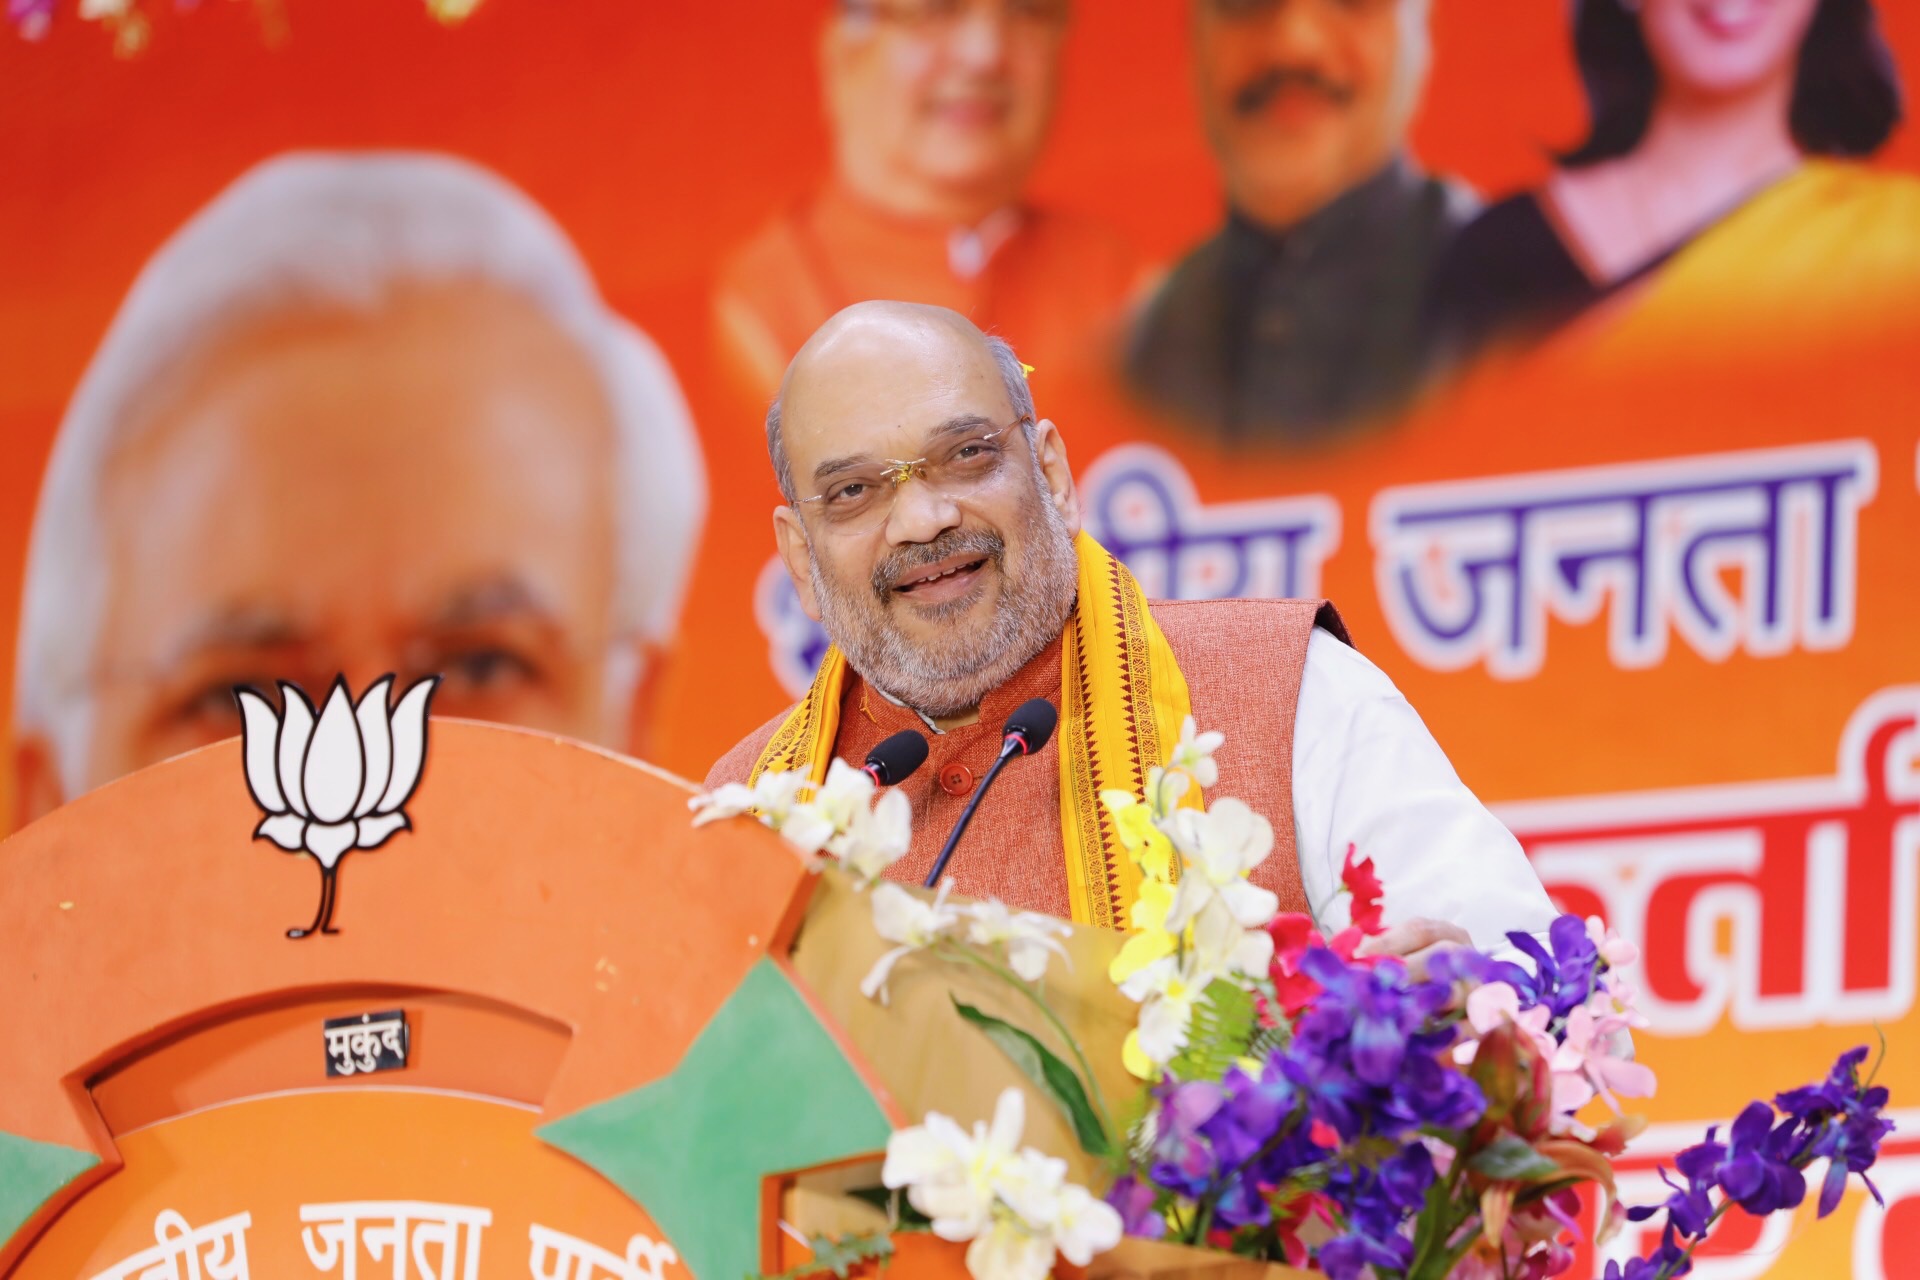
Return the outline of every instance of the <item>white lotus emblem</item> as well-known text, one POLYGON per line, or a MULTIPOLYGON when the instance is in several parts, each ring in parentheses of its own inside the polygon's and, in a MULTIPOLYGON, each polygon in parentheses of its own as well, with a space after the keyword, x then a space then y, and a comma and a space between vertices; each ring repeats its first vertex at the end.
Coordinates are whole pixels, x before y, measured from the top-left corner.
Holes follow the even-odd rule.
POLYGON ((330 923, 335 903, 338 863, 349 850, 376 848, 410 823, 403 809, 419 782, 425 757, 428 704, 439 676, 419 680, 389 711, 390 675, 366 689, 356 706, 351 700, 343 677, 336 680, 318 717, 302 690, 281 682, 282 714, 251 688, 235 691, 243 714, 243 749, 248 790, 266 815, 253 833, 290 852, 311 854, 321 866, 322 900, 312 925, 287 931, 290 938, 337 932, 330 923))

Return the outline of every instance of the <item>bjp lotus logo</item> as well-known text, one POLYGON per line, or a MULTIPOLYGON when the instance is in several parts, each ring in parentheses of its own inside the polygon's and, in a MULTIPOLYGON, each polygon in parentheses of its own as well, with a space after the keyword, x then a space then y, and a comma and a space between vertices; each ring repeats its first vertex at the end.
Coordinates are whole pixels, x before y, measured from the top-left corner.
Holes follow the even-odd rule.
POLYGON ((266 816, 253 833, 289 852, 310 854, 321 866, 321 901, 312 925, 286 931, 289 938, 337 932, 330 923, 336 902, 338 864, 350 849, 373 850, 410 823, 403 810, 420 780, 426 745, 428 703, 439 676, 416 682, 390 711, 387 701, 393 678, 383 677, 352 703, 343 677, 336 680, 318 717, 301 689, 281 682, 282 714, 251 688, 236 691, 243 714, 243 748, 248 789, 266 816))

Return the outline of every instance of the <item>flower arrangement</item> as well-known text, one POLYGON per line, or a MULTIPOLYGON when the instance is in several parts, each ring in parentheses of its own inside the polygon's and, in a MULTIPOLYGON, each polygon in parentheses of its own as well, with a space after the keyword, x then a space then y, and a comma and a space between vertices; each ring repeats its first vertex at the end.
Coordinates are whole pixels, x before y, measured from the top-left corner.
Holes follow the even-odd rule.
POLYGON ((1452 947, 1409 960, 1367 953, 1366 940, 1383 932, 1382 887, 1369 862, 1349 848, 1341 875, 1352 924, 1328 938, 1249 879, 1274 844, 1269 823, 1233 798, 1197 808, 1187 794, 1215 784, 1221 734, 1199 732, 1190 717, 1166 765, 1150 770, 1143 794, 1101 797, 1143 877, 1126 936, 1106 976, 1139 1011, 1121 1054, 1141 1088, 1116 1119, 1083 1052, 1037 986, 1070 926, 995 902, 952 903, 944 886, 930 900, 879 879, 911 842, 906 800, 838 761, 820 787, 780 773, 694 799, 698 822, 751 811, 818 862, 837 862, 870 889, 874 926, 890 944, 861 987, 884 1001, 889 977, 907 957, 978 966, 1002 979, 1036 1011, 1053 1043, 962 1004, 959 1011, 1020 1066, 1036 1093, 1064 1110, 1082 1147, 1110 1171, 1104 1198, 1065 1181, 1066 1162, 1019 1144, 1025 1105, 1018 1089, 1003 1094, 992 1121, 968 1131, 939 1113, 893 1135, 881 1178, 918 1218, 896 1208, 896 1222, 968 1244, 967 1267, 978 1280, 1040 1280, 1062 1259, 1081 1265, 1130 1236, 1286 1263, 1346 1280, 1540 1280, 1572 1265, 1578 1189, 1596 1187, 1602 1240, 1626 1222, 1665 1217, 1653 1255, 1608 1265, 1607 1280, 1669 1280, 1690 1271, 1693 1251, 1731 1205, 1760 1216, 1801 1204, 1810 1166, 1825 1160, 1817 1212, 1832 1212, 1851 1173, 1865 1177, 1892 1126, 1862 1047, 1841 1055, 1826 1080, 1747 1105, 1720 1141, 1717 1127, 1676 1158, 1665 1203, 1625 1210, 1614 1198, 1613 1162, 1645 1125, 1619 1101, 1654 1093, 1654 1073, 1631 1058, 1630 1030, 1645 1024, 1625 972, 1635 948, 1596 921, 1561 915, 1544 938, 1514 932, 1509 955, 1452 947))
MULTIPOLYGON (((82 20, 100 23, 113 38, 115 53, 123 57, 133 56, 145 49, 152 32, 151 7, 136 0, 78 0, 77 13, 82 20)), ((23 38, 34 42, 45 37, 53 22, 59 0, 6 0, 6 15, 23 38)), ((481 0, 423 0, 429 16, 446 26, 456 25, 469 17, 481 0)), ((281 0, 253 0, 268 31, 280 31, 284 26, 281 0)), ((199 0, 174 0, 173 8, 180 12, 198 7, 199 0)))

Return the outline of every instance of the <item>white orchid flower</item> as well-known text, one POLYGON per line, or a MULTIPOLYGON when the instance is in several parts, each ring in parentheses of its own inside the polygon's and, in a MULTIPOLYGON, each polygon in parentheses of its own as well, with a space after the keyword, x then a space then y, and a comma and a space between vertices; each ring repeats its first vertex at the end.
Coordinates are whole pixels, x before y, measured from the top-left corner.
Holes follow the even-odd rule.
POLYGON ((837 758, 832 761, 825 781, 792 806, 778 828, 785 839, 807 855, 833 851, 831 847, 837 839, 846 835, 871 805, 877 787, 871 777, 837 758))
POLYGON ((871 999, 877 996, 884 1005, 887 1001, 886 983, 895 965, 906 956, 951 936, 961 921, 959 909, 946 903, 948 884, 943 882, 930 902, 889 881, 876 886, 872 894, 873 919, 876 930, 883 939, 898 944, 878 959, 861 984, 861 994, 871 999))
POLYGON ((828 841, 827 850, 839 858, 844 868, 854 876, 861 889, 871 885, 910 851, 912 835, 912 805, 903 792, 893 789, 883 793, 872 809, 860 808, 855 810, 850 828, 828 841))
POLYGON ((1009 1087, 999 1096, 991 1124, 976 1122, 970 1134, 948 1116, 930 1111, 922 1125, 897 1131, 889 1137, 882 1172, 882 1183, 890 1189, 906 1189, 910 1204, 930 1219, 934 1233, 949 1241, 971 1241, 989 1226, 1001 1181, 1024 1176, 1024 1171, 1013 1167, 1024 1123, 1024 1098, 1019 1089, 1009 1087))
MULTIPOLYGON (((1273 939, 1264 927, 1248 927, 1242 916, 1235 913, 1225 895, 1215 895, 1190 921, 1189 938, 1199 969, 1219 975, 1236 974, 1258 979, 1266 979, 1273 953, 1273 939)), ((1274 914, 1269 909, 1262 924, 1274 914)))
POLYGON ((343 678, 336 680, 318 716, 300 688, 281 682, 282 714, 253 689, 237 692, 243 718, 243 753, 248 789, 265 815, 253 833, 287 851, 310 853, 322 867, 322 906, 311 928, 288 931, 295 938, 317 931, 329 932, 337 864, 349 849, 374 849, 410 824, 404 810, 421 777, 426 750, 428 704, 440 677, 432 676, 413 684, 390 711, 387 701, 393 678, 386 676, 367 689, 355 706, 343 678))
POLYGON ((694 813, 693 825, 699 826, 724 818, 755 813, 769 826, 778 830, 806 784, 805 772, 797 770, 769 770, 762 773, 751 786, 739 783, 727 783, 716 789, 690 798, 688 805, 694 813))
POLYGON ((921 1125, 895 1131, 888 1140, 882 1174, 883 1184, 892 1189, 906 1188, 912 1205, 931 1219, 934 1232, 945 1239, 962 1241, 974 1238, 990 1219, 994 1200, 990 1182, 971 1177, 976 1143, 957 1123, 941 1113, 929 1113, 921 1125))
POLYGON ((696 826, 727 817, 752 813, 810 859, 824 852, 839 860, 864 889, 910 850, 912 831, 911 804, 902 792, 889 791, 873 804, 875 785, 869 776, 837 759, 832 762, 826 781, 815 789, 801 770, 766 771, 750 787, 732 782, 689 800, 696 826))
POLYGON ((1059 1253, 1075 1266, 1086 1266, 1093 1257, 1117 1246, 1123 1234, 1123 1221, 1117 1210, 1081 1186, 1068 1184, 1060 1189, 1052 1231, 1054 1245, 1059 1253))
POLYGON ((995 1219, 988 1230, 973 1238, 965 1257, 968 1273, 976 1280, 1045 1280, 1051 1273, 1056 1256, 1056 1249, 1051 1233, 1033 1229, 1016 1216, 1002 1214, 995 1219))
POLYGON ((1188 862, 1218 885, 1246 876, 1272 852, 1274 837, 1270 822, 1237 798, 1225 798, 1206 810, 1182 809, 1170 815, 1164 827, 1188 862))
POLYGON ((1057 1216, 1060 1191, 1064 1188, 1067 1166, 1064 1160, 1049 1156, 1028 1146, 1011 1159, 1004 1161, 996 1172, 993 1185, 997 1201, 1030 1228, 1039 1231, 1049 1230, 1057 1216))
POLYGON ((1034 912, 1014 912, 998 899, 988 899, 963 909, 968 922, 968 940, 976 946, 1005 946, 1010 966, 1019 977, 1030 982, 1038 981, 1045 973, 1050 952, 1067 960, 1067 953, 1058 940, 1071 935, 1071 926, 1055 918, 1034 912))
POLYGON ((1202 789, 1214 787, 1218 780, 1218 767, 1212 756, 1225 743, 1225 734, 1216 731, 1198 732, 1196 719, 1190 714, 1183 719, 1180 738, 1165 767, 1187 774, 1202 789))
POLYGON ((834 838, 849 832, 860 815, 865 814, 872 804, 877 785, 869 775, 837 758, 831 762, 826 779, 807 800, 795 805, 781 831, 789 841, 809 854, 825 849, 834 838))
POLYGON ((895 1132, 888 1142, 881 1180, 889 1189, 905 1189, 910 1204, 930 1219, 933 1232, 943 1240, 972 1242, 965 1258, 974 1280, 1046 1280, 1058 1253, 1079 1265, 1117 1244, 1122 1232, 1118 1213, 1083 1188, 1066 1182, 1066 1162, 1031 1148, 1019 1148, 1024 1121, 1024 1095, 1010 1086, 999 1095, 991 1124, 975 1123, 971 1133, 943 1114, 929 1112, 923 1124, 895 1132))
POLYGON ((1185 929, 1216 908, 1243 929, 1262 929, 1276 914, 1278 907, 1277 895, 1242 878, 1217 883, 1190 868, 1174 890, 1173 903, 1167 913, 1165 927, 1171 930, 1185 929))
POLYGON ((1231 798, 1222 800, 1206 811, 1183 809, 1171 814, 1163 826, 1184 860, 1182 878, 1165 926, 1173 931, 1186 927, 1215 897, 1223 902, 1235 920, 1248 929, 1266 925, 1278 909, 1278 895, 1250 883, 1246 876, 1270 854, 1274 840, 1271 824, 1242 802, 1231 798))
POLYGON ((1206 999, 1206 988, 1221 974, 1203 965, 1195 948, 1182 953, 1168 955, 1134 972, 1119 986, 1122 993, 1142 1006, 1138 1026, 1128 1040, 1148 1061, 1159 1067, 1171 1061, 1187 1044, 1195 1008, 1206 999))

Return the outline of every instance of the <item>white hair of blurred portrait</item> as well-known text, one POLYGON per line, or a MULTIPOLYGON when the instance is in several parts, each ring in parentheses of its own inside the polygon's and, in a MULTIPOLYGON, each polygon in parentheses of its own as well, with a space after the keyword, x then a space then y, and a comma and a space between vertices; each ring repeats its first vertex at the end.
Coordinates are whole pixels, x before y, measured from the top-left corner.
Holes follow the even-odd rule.
MULTIPOLYGON (((91 676, 106 599, 108 566, 98 509, 100 477, 111 456, 138 436, 154 392, 193 358, 271 318, 313 311, 372 312, 400 287, 474 281, 528 301, 584 352, 603 385, 615 427, 616 619, 628 636, 664 642, 676 626, 705 514, 705 468, 689 410, 671 366, 650 338, 606 307, 585 264, 560 226, 524 193, 479 165, 446 155, 408 152, 293 152, 259 163, 191 217, 148 261, 120 307, 61 421, 39 496, 25 575, 16 677, 15 732, 36 731, 52 742, 69 798, 82 790, 92 713, 91 676)), ((639 645, 615 646, 609 654, 608 696, 627 699, 642 673, 639 645)))

